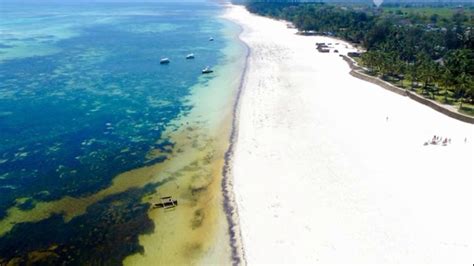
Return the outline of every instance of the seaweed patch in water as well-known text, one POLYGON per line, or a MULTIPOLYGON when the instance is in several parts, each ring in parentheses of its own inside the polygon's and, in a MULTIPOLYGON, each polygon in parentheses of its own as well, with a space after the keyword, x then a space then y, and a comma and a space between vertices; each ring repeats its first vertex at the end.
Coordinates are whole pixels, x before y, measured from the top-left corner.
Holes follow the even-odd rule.
POLYGON ((155 184, 139 189, 131 189, 125 192, 111 196, 89 207, 84 215, 74 218, 69 223, 64 222, 62 215, 57 214, 47 219, 34 223, 22 223, 15 226, 13 230, 0 239, 0 266, 10 263, 22 265, 37 264, 55 265, 62 264, 85 265, 121 265, 124 258, 131 254, 145 251, 139 244, 138 235, 150 233, 154 230, 154 224, 147 215, 149 204, 141 203, 141 198, 148 193, 152 193, 159 184, 155 184))

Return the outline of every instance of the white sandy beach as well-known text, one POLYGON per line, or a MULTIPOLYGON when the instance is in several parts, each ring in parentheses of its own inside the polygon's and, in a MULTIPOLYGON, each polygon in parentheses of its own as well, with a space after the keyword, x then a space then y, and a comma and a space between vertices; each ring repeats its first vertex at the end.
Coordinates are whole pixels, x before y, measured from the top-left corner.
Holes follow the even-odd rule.
POLYGON ((285 23, 249 14, 243 7, 231 6, 226 16, 244 27, 241 39, 252 48, 238 112, 238 134, 233 161, 233 181, 246 260, 249 264, 274 263, 472 263, 473 197, 474 126, 448 117, 416 102, 349 75, 350 68, 336 53, 322 54, 315 51, 315 42, 339 43, 336 47, 342 54, 352 48, 341 41, 323 37, 307 37, 295 35, 295 30, 287 29, 285 23), (453 142, 449 146, 422 145, 435 135, 451 138, 453 142))

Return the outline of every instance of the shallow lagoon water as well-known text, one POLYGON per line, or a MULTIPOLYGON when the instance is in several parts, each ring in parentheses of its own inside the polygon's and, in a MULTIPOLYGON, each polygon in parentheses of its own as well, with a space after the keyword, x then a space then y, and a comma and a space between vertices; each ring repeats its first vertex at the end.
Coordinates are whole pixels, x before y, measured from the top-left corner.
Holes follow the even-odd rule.
MULTIPOLYGON (((202 254, 227 258, 227 248, 216 251, 213 242, 217 239, 226 241, 218 182, 226 145, 232 101, 241 71, 243 49, 236 39, 238 29, 217 17, 223 8, 212 4, 89 4, 80 6, 66 5, 2 6, 3 11, 11 17, 0 24, 0 185, 0 260, 84 263, 95 261, 116 264, 129 255, 150 253, 164 258, 164 251, 140 238, 149 235, 175 242, 174 249, 185 252, 174 256, 198 260, 202 254), (150 209, 150 205, 166 192, 174 194, 185 204, 174 213, 166 216, 150 209), (190 229, 195 235, 194 243, 183 243, 181 236, 174 234, 165 237, 159 226, 170 221, 190 229), (215 65, 219 74, 202 77, 200 71, 204 65, 215 65), (160 57, 171 57, 171 65, 159 65, 160 57), (196 54, 196 60, 185 60, 184 56, 191 51, 196 54), (212 34, 214 42, 207 41, 212 34), (190 249, 194 256, 187 256, 190 249)), ((134 265, 132 257, 127 260, 134 265)))

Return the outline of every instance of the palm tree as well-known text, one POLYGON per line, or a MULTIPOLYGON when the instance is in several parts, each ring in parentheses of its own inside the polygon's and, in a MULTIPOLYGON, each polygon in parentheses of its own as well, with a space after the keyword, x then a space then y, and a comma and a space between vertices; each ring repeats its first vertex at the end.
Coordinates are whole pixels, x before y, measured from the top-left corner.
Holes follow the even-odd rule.
POLYGON ((418 77, 417 68, 414 62, 408 62, 405 68, 406 72, 406 76, 411 82, 411 89, 414 90, 415 85, 415 81, 416 83, 418 77))
POLYGON ((423 66, 429 59, 427 54, 422 52, 419 52, 415 57, 413 63, 410 64, 408 73, 410 76, 411 81, 412 79, 412 88, 413 90, 415 86, 415 82, 418 83, 418 81, 422 79, 423 71, 423 66))
POLYGON ((473 89, 471 85, 472 85, 472 81, 471 81, 469 76, 465 73, 462 73, 456 80, 457 82, 456 95, 458 95, 460 99, 460 108, 458 109, 462 109, 463 100, 465 95, 473 89))
POLYGON ((429 59, 427 59, 422 62, 421 67, 421 77, 424 82, 423 91, 423 93, 427 93, 428 85, 432 83, 435 79, 437 75, 436 74, 436 67, 433 62, 429 59))
POLYGON ((439 81, 440 85, 444 88, 444 102, 447 103, 448 103, 448 91, 455 83, 453 76, 451 72, 448 68, 444 67, 442 67, 440 71, 441 73, 439 76, 439 81))
POLYGON ((403 82, 405 78, 405 76, 407 72, 407 66, 406 62, 397 58, 395 61, 395 67, 394 65, 395 71, 399 79, 400 84, 399 84, 402 88, 404 87, 403 82))

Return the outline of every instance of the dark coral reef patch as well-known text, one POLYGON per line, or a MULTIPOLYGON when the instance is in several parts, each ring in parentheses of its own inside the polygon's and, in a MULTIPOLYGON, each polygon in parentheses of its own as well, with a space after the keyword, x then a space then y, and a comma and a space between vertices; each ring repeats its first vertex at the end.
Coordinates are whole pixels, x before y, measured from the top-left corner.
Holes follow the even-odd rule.
POLYGON ((141 189, 131 189, 125 192, 111 196, 89 207, 84 215, 76 217, 68 222, 64 221, 62 215, 56 214, 47 219, 34 223, 24 223, 18 224, 7 234, 0 238, 0 265, 12 264, 17 265, 65 265, 121 265, 124 258, 132 253, 143 252, 143 247, 139 246, 138 235, 149 233, 154 230, 154 225, 147 215, 149 204, 141 203, 142 196, 154 192, 156 185, 150 185, 141 189))

